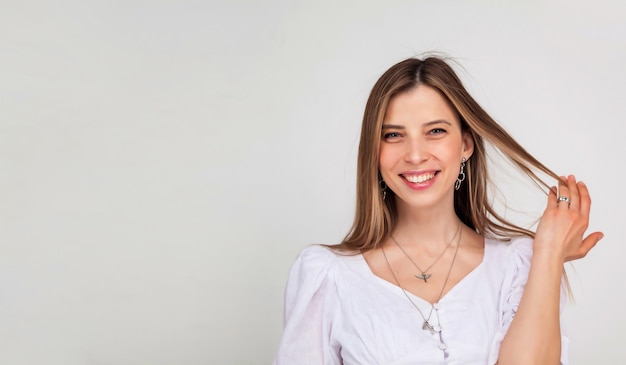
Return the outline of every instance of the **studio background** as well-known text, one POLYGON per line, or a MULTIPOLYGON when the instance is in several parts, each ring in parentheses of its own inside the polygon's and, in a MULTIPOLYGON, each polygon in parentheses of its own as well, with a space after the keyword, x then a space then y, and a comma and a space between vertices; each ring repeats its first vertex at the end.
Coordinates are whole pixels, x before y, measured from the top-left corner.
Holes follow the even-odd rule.
MULTIPOLYGON (((251 365, 271 363, 281 334, 283 290, 291 263, 306 244, 339 242, 352 224, 354 206, 356 155, 361 118, 368 92, 383 71, 402 59, 433 50, 457 59, 457 69, 471 93, 522 145, 559 174, 573 173, 589 185, 594 203, 590 229, 605 231, 605 239, 569 273, 576 300, 565 311, 573 364, 618 364, 626 361, 623 268, 626 249, 623 243, 625 152, 626 11, 620 1, 414 1, 138 1, 0 1, 0 364, 182 364, 251 365)), ((530 224, 545 206, 542 193, 518 176, 497 170, 498 187, 518 222, 530 224)))

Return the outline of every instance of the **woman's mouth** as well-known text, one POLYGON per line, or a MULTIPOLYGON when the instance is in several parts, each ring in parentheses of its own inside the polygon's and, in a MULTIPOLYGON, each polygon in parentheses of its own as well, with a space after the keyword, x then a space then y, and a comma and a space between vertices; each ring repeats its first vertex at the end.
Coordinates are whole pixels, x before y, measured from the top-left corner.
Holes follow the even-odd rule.
POLYGON ((413 174, 401 174, 401 176, 409 182, 417 184, 426 182, 431 180, 435 177, 436 173, 437 172, 427 172, 429 173, 413 174))

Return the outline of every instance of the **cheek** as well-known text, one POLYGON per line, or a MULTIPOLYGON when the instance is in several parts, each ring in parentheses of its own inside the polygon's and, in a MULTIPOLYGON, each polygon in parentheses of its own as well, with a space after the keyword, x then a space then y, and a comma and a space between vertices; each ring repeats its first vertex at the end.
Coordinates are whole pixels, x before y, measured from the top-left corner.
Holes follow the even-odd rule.
POLYGON ((393 154, 389 148, 381 148, 379 151, 379 167, 382 173, 382 170, 387 169, 393 166, 394 162, 393 154))
POLYGON ((440 160, 449 161, 451 160, 454 161, 458 160, 460 164, 461 155, 463 150, 463 146, 462 141, 450 141, 451 143, 442 144, 437 147, 435 152, 432 152, 437 155, 440 160))
POLYGON ((398 161, 397 156, 392 149, 385 149, 381 148, 380 150, 378 167, 381 175, 384 180, 389 183, 390 188, 394 184, 393 179, 396 174, 395 172, 398 161))

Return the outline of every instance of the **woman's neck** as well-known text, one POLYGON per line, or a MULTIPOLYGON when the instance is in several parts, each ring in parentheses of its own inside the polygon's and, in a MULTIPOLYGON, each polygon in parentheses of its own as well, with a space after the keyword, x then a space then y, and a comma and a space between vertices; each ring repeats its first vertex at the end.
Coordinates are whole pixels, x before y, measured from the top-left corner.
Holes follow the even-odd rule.
POLYGON ((426 210, 422 209, 418 210, 399 209, 397 222, 392 233, 395 239, 401 244, 406 247, 414 246, 430 250, 438 250, 448 245, 454 237, 462 223, 452 208, 445 210, 426 210))

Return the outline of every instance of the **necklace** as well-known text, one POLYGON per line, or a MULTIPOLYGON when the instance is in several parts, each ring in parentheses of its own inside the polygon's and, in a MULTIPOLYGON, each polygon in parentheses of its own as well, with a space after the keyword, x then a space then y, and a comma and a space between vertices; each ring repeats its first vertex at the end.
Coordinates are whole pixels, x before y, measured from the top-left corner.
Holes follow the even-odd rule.
POLYGON ((439 260, 448 249, 451 245, 454 240, 459 233, 461 229, 460 221, 458 227, 454 235, 445 248, 437 258, 432 262, 430 266, 423 271, 416 263, 407 253, 397 241, 392 234, 391 237, 393 241, 403 253, 413 264, 421 273, 420 275, 415 275, 418 279, 423 280, 426 284, 428 279, 433 275, 428 273, 427 273, 439 260))
MULTIPOLYGON (((405 289, 402 286, 386 255, 384 248, 381 247, 382 252, 385 259, 388 267, 392 274, 398 286, 402 291, 411 304, 415 307, 424 321, 421 329, 430 331, 431 335, 434 335, 435 327, 431 325, 429 321, 430 321, 435 305, 431 303, 431 308, 427 318, 409 296, 405 289)), ((437 299, 434 303, 438 303, 441 299, 451 273, 460 245, 461 236, 459 233, 458 243, 447 274, 440 292, 437 299)))

